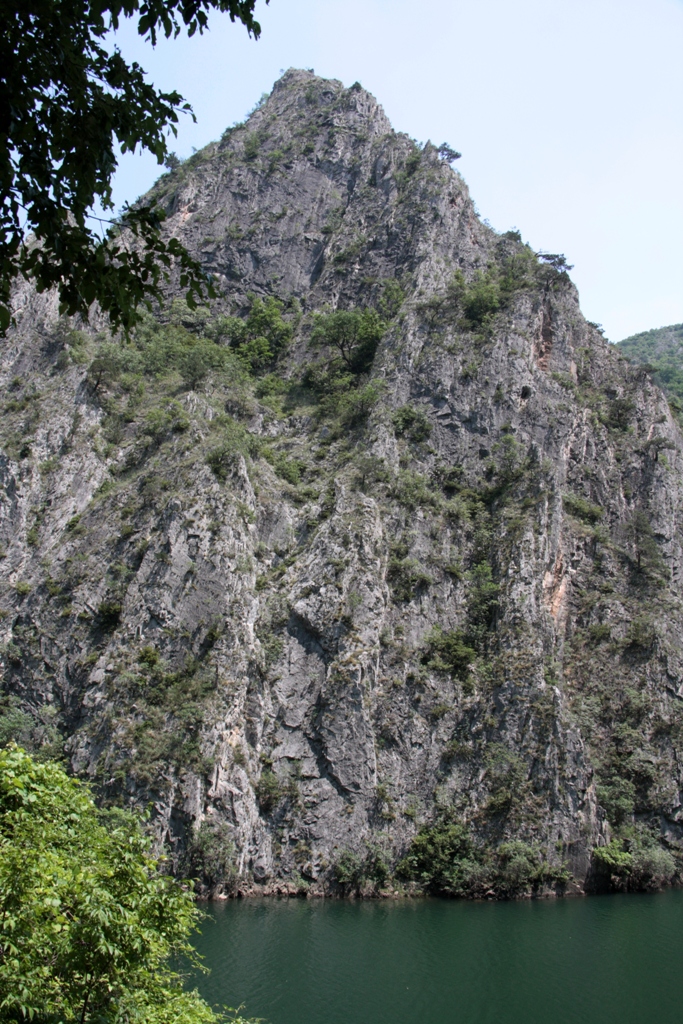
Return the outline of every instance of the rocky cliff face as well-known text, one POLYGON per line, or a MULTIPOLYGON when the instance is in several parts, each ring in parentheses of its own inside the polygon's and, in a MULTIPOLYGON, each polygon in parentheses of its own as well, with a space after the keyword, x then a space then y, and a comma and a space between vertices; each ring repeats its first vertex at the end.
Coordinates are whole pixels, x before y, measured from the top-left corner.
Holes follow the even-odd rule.
POLYGON ((207 887, 381 886, 400 861, 399 876, 448 892, 519 891, 535 885, 656 884, 675 876, 683 841, 681 744, 683 739, 681 435, 662 393, 585 322, 561 258, 537 258, 514 232, 499 236, 479 220, 463 181, 436 150, 393 132, 379 105, 364 90, 290 70, 249 120, 160 180, 154 190, 174 231, 211 271, 221 298, 208 309, 192 313, 176 299, 126 344, 58 320, 48 304, 25 292, 16 330, 2 347, 2 544, 3 734, 63 755, 109 802, 152 804, 152 822, 181 868, 198 872, 207 887))

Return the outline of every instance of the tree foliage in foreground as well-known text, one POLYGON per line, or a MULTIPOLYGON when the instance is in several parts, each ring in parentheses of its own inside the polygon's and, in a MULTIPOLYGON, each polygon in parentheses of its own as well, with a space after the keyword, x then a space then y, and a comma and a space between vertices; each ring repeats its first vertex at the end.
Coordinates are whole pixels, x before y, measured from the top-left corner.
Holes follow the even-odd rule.
POLYGON ((39 292, 56 287, 62 313, 87 315, 92 302, 98 302, 114 328, 129 328, 135 321, 138 304, 160 299, 162 285, 174 266, 191 305, 211 287, 201 267, 176 239, 161 239, 162 211, 143 203, 126 209, 120 221, 103 234, 91 216, 95 204, 112 211, 112 177, 117 165, 117 147, 123 152, 147 149, 163 164, 168 157, 167 134, 176 130, 179 112, 191 110, 178 93, 155 90, 137 63, 128 64, 105 38, 123 19, 137 17, 138 33, 154 46, 159 34, 176 37, 184 25, 190 35, 205 28, 210 10, 225 12, 257 38, 261 30, 253 15, 255 0, 33 0, 29 3, 0 2, 0 334, 11 322, 11 287, 18 276, 33 280, 39 292))
POLYGON ((86 788, 55 764, 38 762, 14 744, 0 752, 0 1021, 69 1022, 111 1024, 215 1024, 221 1020, 197 993, 184 990, 181 976, 171 965, 183 960, 196 965, 198 959, 188 939, 198 920, 192 893, 162 873, 135 818, 122 811, 100 813, 86 788))

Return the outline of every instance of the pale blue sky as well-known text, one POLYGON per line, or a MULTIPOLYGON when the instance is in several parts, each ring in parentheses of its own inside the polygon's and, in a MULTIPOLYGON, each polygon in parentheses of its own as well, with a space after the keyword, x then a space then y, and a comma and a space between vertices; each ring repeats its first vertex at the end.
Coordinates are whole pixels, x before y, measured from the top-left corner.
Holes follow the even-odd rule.
MULTIPOLYGON (((268 7, 260 0, 256 10, 264 33, 257 43, 226 16, 212 16, 207 35, 162 43, 153 51, 127 26, 118 35, 123 55, 139 61, 157 87, 176 88, 192 103, 198 124, 184 117, 172 148, 184 157, 219 136, 228 125, 241 119, 286 67, 305 67, 349 85, 357 80, 378 98, 395 127, 421 141, 448 142, 464 154, 457 167, 466 179, 480 214, 499 231, 515 226, 534 248, 567 254, 586 317, 602 324, 613 341, 640 330, 683 321, 683 0, 420 0, 272 0, 268 7)), ((160 171, 152 157, 127 157, 116 177, 115 203, 133 200, 153 183, 160 171)))

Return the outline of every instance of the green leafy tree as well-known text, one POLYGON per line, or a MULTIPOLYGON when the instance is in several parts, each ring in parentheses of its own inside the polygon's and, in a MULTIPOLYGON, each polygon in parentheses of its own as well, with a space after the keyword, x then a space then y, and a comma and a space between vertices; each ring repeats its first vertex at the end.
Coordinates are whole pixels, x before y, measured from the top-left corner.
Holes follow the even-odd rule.
POLYGON ((617 839, 613 839, 610 843, 593 849, 593 859, 598 870, 605 871, 614 876, 627 876, 631 872, 633 865, 633 855, 623 850, 623 843, 617 839))
POLYGON ((95 392, 110 385, 120 373, 122 361, 119 348, 112 345, 102 345, 90 366, 88 372, 88 377, 95 392))
POLYGON ((223 318, 223 324, 218 324, 218 333, 223 332, 243 363, 254 373, 260 373, 285 350, 292 338, 295 324, 284 319, 282 315, 284 305, 280 299, 270 296, 263 300, 250 293, 251 307, 246 318, 231 317, 223 318))
POLYGON ((439 157, 446 163, 451 164, 461 158, 461 154, 453 149, 448 143, 444 142, 437 149, 439 157))
POLYGON ((481 561, 473 566, 467 575, 470 587, 467 603, 468 617, 468 639, 476 649, 481 650, 484 645, 486 634, 491 627, 493 618, 498 608, 499 585, 494 582, 491 565, 487 562, 481 561))
POLYGON ((424 411, 413 407, 408 404, 399 408, 392 417, 395 432, 397 436, 403 436, 407 434, 411 440, 418 442, 426 440, 430 437, 432 428, 430 423, 424 411))
POLYGON ((351 374, 360 374, 369 372, 379 343, 386 329, 386 325, 376 310, 369 308, 361 310, 340 310, 332 313, 316 315, 312 338, 314 346, 335 349, 345 367, 351 374))
POLYGON ((426 646, 424 660, 428 667, 434 670, 447 673, 457 680, 466 681, 472 663, 476 657, 476 652, 473 647, 468 644, 468 640, 463 630, 443 631, 440 626, 435 626, 425 638, 426 646))
POLYGON ((39 291, 56 287, 62 313, 86 315, 96 301, 115 327, 129 328, 135 322, 138 305, 162 298, 162 286, 174 265, 191 307, 203 293, 213 294, 203 270, 176 239, 161 239, 163 212, 151 204, 126 207, 121 218, 102 235, 91 213, 97 201, 105 211, 113 209, 111 180, 117 164, 117 148, 124 152, 146 149, 155 155, 160 165, 173 160, 166 143, 169 132, 175 134, 179 113, 191 109, 177 92, 161 92, 146 81, 143 69, 136 63, 127 64, 120 52, 105 45, 108 33, 127 18, 137 18, 138 33, 154 46, 159 35, 177 36, 184 26, 190 36, 205 29, 210 10, 225 12, 257 38, 261 30, 253 15, 255 0, 31 0, 30 4, 0 0, 0 331, 5 332, 11 321, 11 287, 18 276, 33 280, 39 291))
POLYGON ((68 776, 56 763, 39 763, 14 744, 0 752, 0 1021, 68 1022, 107 1024, 216 1024, 220 1019, 196 992, 185 991, 181 975, 171 966, 183 959, 197 966, 197 957, 188 939, 198 920, 192 892, 161 872, 159 862, 151 855, 150 844, 134 818, 123 811, 99 812, 86 787, 68 776))
POLYGON ((386 330, 386 323, 375 309, 366 308, 361 310, 338 311, 315 315, 311 337, 311 346, 324 351, 323 359, 310 364, 304 374, 303 381, 318 397, 320 416, 336 420, 340 429, 357 427, 363 424, 382 393, 383 383, 377 380, 368 380, 378 346, 386 330))
POLYGON ((637 568, 641 572, 645 567, 660 568, 663 564, 649 516, 644 510, 635 510, 629 525, 629 531, 631 535, 635 552, 635 557, 637 568))
POLYGON ((424 825, 414 838, 406 856, 397 866, 398 877, 416 880, 429 891, 454 895, 461 895, 466 892, 480 873, 479 857, 468 830, 464 825, 444 819, 431 826, 424 825))
POLYGON ((220 348, 210 341, 199 340, 196 344, 189 348, 182 359, 180 369, 184 382, 190 389, 194 389, 204 381, 210 372, 221 369, 224 362, 223 353, 220 348))
POLYGON ((225 822, 206 819, 195 832, 189 844, 185 855, 184 872, 187 876, 195 879, 206 888, 213 889, 218 885, 229 892, 233 891, 238 879, 234 844, 231 837, 230 826, 225 822))

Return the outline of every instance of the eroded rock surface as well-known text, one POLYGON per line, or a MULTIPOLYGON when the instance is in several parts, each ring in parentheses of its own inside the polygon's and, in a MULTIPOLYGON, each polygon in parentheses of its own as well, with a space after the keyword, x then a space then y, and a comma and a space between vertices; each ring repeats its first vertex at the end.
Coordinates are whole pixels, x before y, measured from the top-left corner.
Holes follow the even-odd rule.
POLYGON ((436 151, 393 132, 381 108, 366 91, 290 70, 249 120, 160 180, 152 193, 167 209, 169 226, 211 271, 221 296, 208 312, 193 314, 176 303, 127 346, 59 319, 50 303, 25 291, 16 329, 2 344, 3 413, 0 510, 5 733, 63 755, 109 801, 152 806, 152 823, 180 866, 201 861, 207 888, 325 886, 346 862, 397 864, 423 825, 456 820, 505 867, 522 849, 558 879, 565 864, 575 887, 596 883, 595 847, 630 850, 645 885, 673 877, 682 845, 681 434, 662 392, 614 351, 580 312, 577 293, 561 262, 537 258, 514 232, 499 236, 478 219, 463 180, 436 151), (334 310, 374 310, 380 326, 365 362, 346 362, 319 334, 334 310), (280 300, 260 336, 256 313, 271 296, 280 300), (225 315, 253 324, 244 338, 225 315), (253 355, 265 336, 271 359, 253 355))

